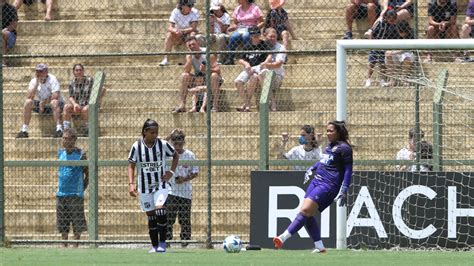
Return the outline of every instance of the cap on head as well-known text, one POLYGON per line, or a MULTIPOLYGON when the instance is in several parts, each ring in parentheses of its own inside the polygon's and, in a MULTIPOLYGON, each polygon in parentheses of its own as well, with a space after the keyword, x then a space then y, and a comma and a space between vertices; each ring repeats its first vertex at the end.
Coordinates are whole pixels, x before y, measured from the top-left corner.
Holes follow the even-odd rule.
POLYGON ((43 71, 48 69, 48 66, 46 64, 42 63, 41 63, 37 65, 35 70, 38 71, 43 71))
POLYGON ((221 6, 222 4, 220 0, 212 0, 212 2, 210 4, 210 10, 220 10, 221 8, 221 6))

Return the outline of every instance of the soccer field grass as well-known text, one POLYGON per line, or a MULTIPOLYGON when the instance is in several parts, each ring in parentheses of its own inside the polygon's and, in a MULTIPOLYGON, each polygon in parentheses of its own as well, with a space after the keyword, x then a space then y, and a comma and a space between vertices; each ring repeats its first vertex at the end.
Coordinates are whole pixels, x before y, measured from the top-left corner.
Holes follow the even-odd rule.
POLYGON ((396 265, 400 266, 413 265, 474 265, 474 252, 470 251, 459 252, 447 251, 357 251, 347 250, 343 251, 331 250, 325 254, 311 254, 309 250, 301 251, 277 250, 246 251, 236 254, 229 254, 221 250, 185 249, 171 249, 165 254, 148 254, 146 249, 107 249, 103 248, 91 249, 15 248, 0 248, 0 265, 32 265, 36 266, 47 265, 179 265, 349 265, 353 266, 360 265, 396 265))

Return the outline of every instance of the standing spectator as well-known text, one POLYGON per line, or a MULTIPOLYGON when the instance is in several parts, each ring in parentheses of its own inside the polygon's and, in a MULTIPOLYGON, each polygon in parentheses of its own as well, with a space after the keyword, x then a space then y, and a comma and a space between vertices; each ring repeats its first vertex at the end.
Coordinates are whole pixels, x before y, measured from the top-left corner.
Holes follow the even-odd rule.
MULTIPOLYGON (((8 4, 6 0, 0 0, 0 5, 2 8, 2 27, 3 49, 3 54, 6 55, 9 49, 12 49, 16 43, 17 34, 16 30, 18 22, 18 17, 17 12, 14 6, 8 4)), ((6 67, 5 61, 1 63, 6 67)))
POLYGON ((153 253, 158 252, 162 253, 166 251, 167 221, 167 217, 165 205, 169 190, 169 180, 173 176, 179 161, 179 157, 172 146, 166 141, 158 138, 158 132, 159 126, 157 122, 147 118, 142 128, 142 137, 133 144, 128 157, 129 164, 128 168, 129 190, 129 195, 135 197, 139 196, 141 208, 146 214, 148 218, 148 222, 149 234, 152 246, 149 253, 153 253), (165 171, 167 168, 166 157, 173 157, 170 170, 165 171), (135 170, 137 169, 137 176, 138 184, 135 183, 135 170))
MULTIPOLYGON (((54 3, 54 0, 41 0, 42 3, 46 5, 46 13, 44 19, 45 21, 49 21, 53 19, 52 12, 53 7, 54 3)), ((17 10, 20 8, 23 3, 26 5, 31 5, 36 1, 30 0, 15 0, 14 5, 17 10)))
POLYGON ((23 118, 23 124, 20 131, 17 135, 17 138, 28 138, 29 123, 30 123, 32 111, 41 114, 53 114, 54 119, 56 122, 56 129, 54 137, 61 137, 63 129, 61 115, 64 103, 60 90, 60 85, 57 79, 54 75, 48 73, 48 66, 43 63, 36 65, 36 77, 31 80, 29 84, 27 98, 24 105, 23 118))
MULTIPOLYGON (((88 185, 88 167, 76 166, 59 166, 58 189, 56 194, 57 210, 57 226, 58 230, 61 234, 62 240, 67 240, 70 228, 70 225, 72 225, 74 237, 75 240, 79 240, 82 232, 87 230, 87 227, 84 212, 84 192, 88 185)), ((63 148, 59 149, 57 158, 61 161, 87 160, 85 152, 76 146, 77 135, 73 129, 65 129, 62 139, 62 144, 63 148)), ((67 243, 63 243, 63 247, 67 247, 67 243)), ((73 245, 77 247, 78 243, 73 245)))
MULTIPOLYGON (((409 130, 408 139, 408 143, 407 147, 403 148, 398 152, 396 156, 396 160, 415 160, 416 156, 416 132, 414 128, 409 130)), ((423 140, 424 136, 424 132, 420 129, 420 141, 421 139, 420 159, 432 159, 433 150, 432 145, 427 142, 423 140)), ((410 166, 404 165, 397 165, 396 169, 400 171, 408 171, 413 172, 417 171, 417 165, 408 165, 410 166)), ((423 172, 431 171, 433 166, 426 164, 420 165, 419 170, 423 172)))
MULTIPOLYGON (((397 14, 394 10, 390 10, 385 13, 383 18, 381 21, 377 21, 371 29, 367 33, 369 39, 399 39, 398 31, 396 24, 397 18, 397 14)), ((382 77, 380 80, 380 85, 383 86, 386 84, 385 77, 386 68, 385 63, 385 51, 381 50, 371 50, 369 53, 369 66, 367 74, 367 78, 364 85, 365 87, 369 87, 373 84, 371 78, 375 68, 376 64, 379 64, 380 70, 382 77)))
MULTIPOLYGON (((171 190, 166 202, 166 206, 168 215, 168 219, 167 240, 173 240, 173 226, 177 217, 181 227, 180 238, 182 240, 191 240, 191 217, 192 195, 192 185, 191 181, 198 176, 199 170, 198 166, 192 166, 186 164, 178 166, 173 176, 170 180, 171 190)), ((179 155, 179 160, 196 160, 196 157, 194 153, 188 149, 184 149, 185 141, 185 134, 183 130, 179 129, 175 129, 171 133, 167 140, 174 146, 175 150, 179 155)), ((188 246, 186 242, 182 242, 182 247, 188 246)))
POLYGON ((378 0, 351 0, 347 6, 345 12, 345 18, 347 27, 343 39, 352 39, 353 36, 352 31, 353 23, 354 19, 360 19, 367 18, 369 27, 370 28, 372 27, 380 13, 380 6, 378 0))
POLYGON ((237 111, 244 112, 250 112, 251 100, 256 90, 258 79, 258 75, 261 74, 262 69, 260 64, 264 62, 268 57, 272 57, 268 53, 264 51, 273 49, 272 48, 267 41, 261 39, 260 30, 256 25, 248 30, 251 37, 250 42, 244 46, 244 50, 250 51, 261 50, 261 53, 249 53, 243 54, 242 58, 237 62, 245 68, 234 81, 236 87, 244 103, 241 107, 237 108, 237 111))
MULTIPOLYGON (((401 80, 410 75, 413 66, 415 61, 415 56, 412 51, 402 50, 393 50, 385 52, 385 62, 387 70, 388 76, 390 77, 390 81, 387 83, 381 85, 384 86, 395 86, 397 82, 396 81, 397 77, 400 81, 401 80)), ((414 35, 412 29, 407 21, 401 20, 397 25, 398 32, 401 39, 414 39, 414 35)), ((405 85, 407 85, 405 81, 405 85)))
MULTIPOLYGON (((229 28, 228 27, 228 32, 233 32, 230 37, 228 47, 227 45, 227 50, 231 51, 235 51, 239 44, 244 44, 244 46, 250 42, 250 37, 249 28, 257 26, 263 21, 262 13, 260 9, 257 5, 253 4, 254 0, 238 0, 239 5, 235 9, 232 15, 233 22, 229 28)), ((224 63, 226 65, 234 65, 234 54, 229 54, 224 63)))
MULTIPOLYGON (((298 138, 299 145, 292 148, 287 152, 285 152, 286 146, 288 142, 289 138, 288 133, 282 133, 282 141, 280 147, 280 153, 278 157, 283 159, 292 160, 308 160, 319 161, 322 156, 322 151, 320 147, 320 144, 322 140, 322 134, 316 134, 313 126, 309 125, 305 125, 301 128, 300 135, 298 138)), ((308 168, 304 166, 295 166, 293 170, 305 170, 308 168)))
MULTIPOLYGON (((178 107, 174 108, 172 112, 175 113, 186 112, 186 101, 187 95, 190 89, 200 87, 192 92, 197 93, 205 89, 205 74, 207 61, 206 60, 205 54, 194 54, 192 55, 187 55, 183 73, 181 77, 180 98, 180 102, 178 107), (190 73, 194 69, 194 74, 190 73)), ((217 62, 215 55, 211 55, 210 58, 211 76, 212 100, 212 110, 216 112, 218 111, 219 91, 223 81, 220 72, 220 68, 217 62)), ((196 37, 191 36, 186 39, 186 44, 190 52, 205 52, 207 48, 201 48, 198 43, 196 37)), ((193 107, 189 112, 197 112, 197 100, 193 105, 193 107)), ((203 103, 200 111, 205 112, 206 105, 203 103)), ((206 98, 202 100, 205 102, 206 98)))
MULTIPOLYGON (((194 4, 194 0, 180 0, 177 6, 172 12, 169 19, 168 31, 165 39, 164 48, 165 52, 171 52, 173 45, 178 45, 183 43, 188 36, 195 36, 197 32, 197 29, 199 17, 199 13, 197 9, 193 8, 194 4)), ((161 61, 160 66, 165 66, 169 65, 168 58, 165 54, 163 61, 161 61)))
MULTIPOLYGON (((231 18, 226 9, 220 0, 212 0, 210 7, 210 17, 209 17, 211 28, 211 41, 216 44, 218 51, 225 51, 229 37, 227 30, 231 22, 231 18)), ((206 38, 204 35, 199 34, 197 37, 199 41, 200 45, 205 46, 206 38)), ((225 55, 219 53, 218 58, 218 62, 223 64, 225 55)))
MULTIPOLYGON (((69 92, 69 103, 66 104, 64 108, 64 119, 63 123, 64 129, 71 127, 71 123, 72 115, 80 115, 81 118, 86 121, 88 120, 88 115, 89 103, 90 95, 92 91, 94 81, 93 77, 84 75, 84 67, 81 63, 73 65, 73 71, 74 79, 70 82, 68 90, 69 92)), ((102 88, 101 94, 99 100, 100 101, 102 97, 105 92, 105 88, 102 88)))
POLYGON ((283 45, 286 49, 290 49, 290 34, 293 39, 296 39, 296 36, 294 32, 291 24, 288 18, 288 13, 283 7, 285 0, 269 0, 270 9, 268 12, 264 22, 260 23, 263 25, 264 30, 271 28, 275 29, 277 33, 278 40, 281 40, 283 45))
MULTIPOLYGON (((460 33, 460 37, 466 39, 470 37, 474 37, 474 0, 470 0, 466 11, 466 17, 464 23, 461 28, 460 33)), ((463 58, 458 59, 458 61, 470 61, 469 55, 468 51, 464 51, 463 58)))
MULTIPOLYGON (((267 57, 267 58, 261 65, 261 71, 257 77, 257 87, 261 87, 265 78, 266 73, 271 70, 275 72, 273 83, 271 96, 270 101, 270 111, 277 111, 276 96, 277 92, 281 86, 284 78, 285 72, 283 66, 286 59, 286 50, 284 46, 277 41, 277 31, 272 28, 267 28, 265 31, 265 36, 268 43, 273 49, 271 50, 281 52, 276 54, 274 53, 267 57)), ((250 78, 255 78, 255 75, 250 78)), ((250 83, 254 83, 253 81, 250 83)))
MULTIPOLYGON (((458 38, 458 33, 456 24, 457 14, 457 5, 455 1, 451 2, 450 0, 436 0, 428 4, 428 19, 429 25, 427 31, 427 39, 446 38, 458 38)), ((430 52, 424 62, 432 62, 432 54, 430 52)))

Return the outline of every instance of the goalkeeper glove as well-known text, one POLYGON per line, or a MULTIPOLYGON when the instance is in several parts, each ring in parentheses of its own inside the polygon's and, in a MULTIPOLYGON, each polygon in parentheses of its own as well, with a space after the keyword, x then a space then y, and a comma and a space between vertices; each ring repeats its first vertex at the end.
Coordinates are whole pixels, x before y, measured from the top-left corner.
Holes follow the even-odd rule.
POLYGON ((335 200, 335 201, 339 200, 339 206, 341 207, 346 205, 347 201, 347 196, 348 186, 343 185, 338 195, 335 200))
POLYGON ((312 179, 313 175, 313 173, 311 169, 311 168, 307 170, 304 176, 304 180, 303 184, 305 184, 312 179))

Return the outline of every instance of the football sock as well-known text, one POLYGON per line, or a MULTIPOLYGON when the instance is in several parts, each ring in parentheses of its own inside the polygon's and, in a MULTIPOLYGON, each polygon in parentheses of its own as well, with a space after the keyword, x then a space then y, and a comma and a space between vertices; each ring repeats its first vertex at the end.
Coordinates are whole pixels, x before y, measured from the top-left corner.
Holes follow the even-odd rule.
POLYGON ((290 234, 292 235, 299 231, 306 223, 306 222, 309 217, 307 217, 299 213, 295 219, 293 221, 288 227, 287 229, 290 234))
POLYGON ((158 245, 158 231, 157 220, 157 216, 155 215, 150 215, 152 216, 148 216, 148 220, 149 234, 152 245, 152 246, 156 248, 158 245))
POLYGON ((23 124, 21 128, 22 133, 23 132, 27 132, 28 130, 28 125, 24 124, 23 124))
POLYGON ((56 129, 56 131, 62 131, 63 129, 62 130, 62 125, 61 124, 57 124, 56 129))
POLYGON ((316 249, 322 250, 325 249, 324 245, 322 241, 323 240, 318 240, 320 241, 315 241, 314 244, 316 249))
POLYGON ((293 235, 289 233, 288 230, 285 230, 284 233, 283 233, 279 236, 282 241, 284 242, 292 236, 293 235))
POLYGON ((160 242, 164 242, 166 241, 167 227, 167 221, 166 210, 163 208, 156 210, 157 222, 158 229, 160 242))
POLYGON ((313 240, 314 241, 320 241, 321 239, 320 233, 320 229, 317 222, 316 218, 313 216, 314 217, 309 217, 306 222, 305 226, 308 233, 313 240))

